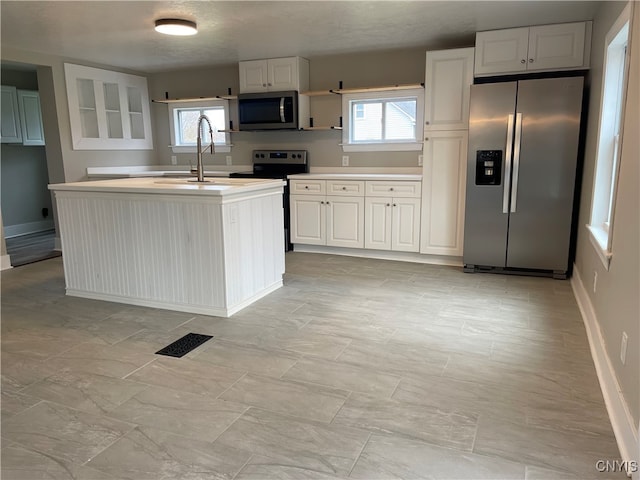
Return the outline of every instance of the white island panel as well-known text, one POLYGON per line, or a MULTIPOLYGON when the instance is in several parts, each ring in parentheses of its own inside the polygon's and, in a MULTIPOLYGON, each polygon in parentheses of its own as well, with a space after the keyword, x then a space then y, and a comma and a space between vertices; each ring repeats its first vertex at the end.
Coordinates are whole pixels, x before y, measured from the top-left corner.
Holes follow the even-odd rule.
POLYGON ((142 194, 139 185, 125 180, 123 191, 113 192, 114 181, 53 185, 56 195, 60 225, 67 294, 77 296, 218 316, 229 316, 281 286, 284 269, 284 245, 282 195, 282 182, 262 182, 263 186, 242 184, 235 188, 205 192, 201 189, 195 194, 179 188, 174 195, 166 192, 165 187, 142 194))

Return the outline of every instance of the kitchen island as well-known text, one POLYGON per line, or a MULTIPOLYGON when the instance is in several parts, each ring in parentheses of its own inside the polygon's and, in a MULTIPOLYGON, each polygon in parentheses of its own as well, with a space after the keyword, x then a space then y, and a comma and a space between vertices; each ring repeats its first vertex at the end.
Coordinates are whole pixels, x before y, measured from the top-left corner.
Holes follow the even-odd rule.
POLYGON ((134 178, 57 184, 48 186, 55 194, 63 256, 67 295, 210 315, 228 317, 281 286, 284 268, 283 207, 283 181, 270 179, 234 179, 210 178, 205 184, 186 179, 159 178, 134 178))

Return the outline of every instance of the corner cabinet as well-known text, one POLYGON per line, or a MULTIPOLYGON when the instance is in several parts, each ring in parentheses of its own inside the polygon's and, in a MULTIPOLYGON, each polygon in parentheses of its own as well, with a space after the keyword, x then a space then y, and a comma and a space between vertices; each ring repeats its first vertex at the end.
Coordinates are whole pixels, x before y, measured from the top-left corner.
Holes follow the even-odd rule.
POLYGON ((476 45, 474 75, 479 76, 516 73, 580 69, 589 68, 591 34, 592 22, 577 22, 572 23, 537 26, 480 32, 476 33, 476 45))
POLYGON ((285 91, 289 90, 304 91, 309 89, 309 64, 308 60, 300 57, 286 57, 280 58, 239 62, 239 89, 240 93, 250 93, 274 91, 285 91))
POLYGON ((144 77, 106 70, 64 63, 73 148, 77 150, 148 150, 153 149, 147 81, 144 77))

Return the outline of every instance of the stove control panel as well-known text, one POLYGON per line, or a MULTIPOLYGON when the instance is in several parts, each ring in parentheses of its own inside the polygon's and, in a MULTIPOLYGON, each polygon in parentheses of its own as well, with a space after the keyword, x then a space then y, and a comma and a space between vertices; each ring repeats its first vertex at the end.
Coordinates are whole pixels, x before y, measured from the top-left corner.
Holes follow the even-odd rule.
POLYGON ((253 163, 297 164, 307 164, 307 151, 303 150, 253 150, 253 163))

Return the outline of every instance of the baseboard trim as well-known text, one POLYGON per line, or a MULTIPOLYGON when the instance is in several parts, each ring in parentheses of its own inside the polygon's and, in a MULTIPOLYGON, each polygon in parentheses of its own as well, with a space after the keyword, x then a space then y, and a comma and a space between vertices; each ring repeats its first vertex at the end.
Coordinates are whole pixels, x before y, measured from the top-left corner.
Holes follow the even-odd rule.
POLYGON ((9 238, 43 231, 52 230, 54 227, 54 220, 44 220, 42 221, 32 222, 20 224, 5 226, 4 227, 5 238, 9 238))
MULTIPOLYGON (((623 395, 612 364, 607 352, 605 344, 594 309, 586 290, 577 266, 574 263, 571 285, 585 325, 591 352, 606 406, 622 459, 631 468, 634 461, 637 469, 639 447, 638 436, 640 432, 640 426, 637 430, 623 395)), ((632 472, 628 470, 627 474, 638 480, 638 472, 632 472)))
POLYGON ((462 267, 462 257, 458 257, 418 254, 420 253, 390 251, 367 249, 336 247, 300 244, 294 244, 294 252, 330 254, 368 258, 408 262, 449 266, 462 267))
POLYGON ((71 296, 134 305, 198 314, 223 317, 227 318, 250 305, 254 302, 283 286, 282 279, 270 285, 249 298, 228 307, 220 307, 192 304, 180 304, 148 299, 125 296, 70 288, 66 288, 66 295, 71 296))
POLYGON ((4 255, 0 256, 0 270, 5 270, 13 268, 11 264, 10 256, 8 255, 4 255))

